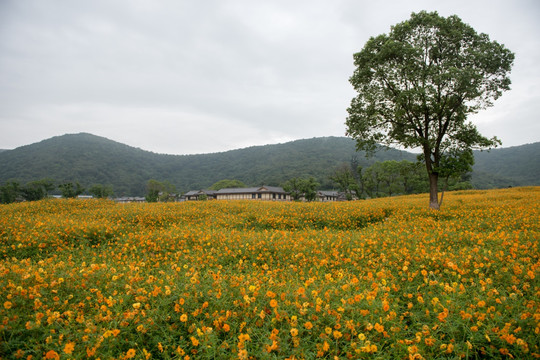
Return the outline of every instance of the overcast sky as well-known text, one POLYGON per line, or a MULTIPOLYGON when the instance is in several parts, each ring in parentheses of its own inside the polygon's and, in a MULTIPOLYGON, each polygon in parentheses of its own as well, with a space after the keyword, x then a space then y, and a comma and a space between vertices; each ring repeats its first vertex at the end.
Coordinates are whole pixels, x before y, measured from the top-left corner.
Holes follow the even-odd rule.
POLYGON ((346 110, 355 94, 348 80, 354 70, 352 54, 361 50, 370 37, 389 32, 391 26, 410 18, 411 12, 436 11, 442 16, 457 15, 477 31, 485 33, 515 53, 516 58, 511 75, 512 89, 495 102, 495 106, 472 117, 483 135, 500 137, 505 147, 540 141, 540 2, 536 0, 417 0, 299 0, 221 0, 83 0, 79 1, 47 0, 0 0, 0 149, 10 149, 67 133, 87 132, 150 151, 173 154, 207 153, 322 136, 345 136, 346 110))

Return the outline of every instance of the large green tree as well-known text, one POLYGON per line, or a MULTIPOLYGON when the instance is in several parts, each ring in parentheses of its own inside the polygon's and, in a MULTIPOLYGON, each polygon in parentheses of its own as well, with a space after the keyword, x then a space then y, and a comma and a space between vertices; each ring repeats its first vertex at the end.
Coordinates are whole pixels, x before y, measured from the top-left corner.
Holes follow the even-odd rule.
POLYGON ((350 168, 347 164, 344 164, 337 168, 334 172, 329 178, 337 185, 340 192, 344 193, 347 200, 353 200, 354 197, 361 198, 361 188, 359 184, 362 182, 356 179, 354 171, 351 167, 356 166, 356 168, 361 169, 359 165, 355 164, 357 163, 352 160, 350 168))
MULTIPOLYGON (((419 148, 429 177, 430 187, 430 208, 439 209, 438 188, 439 175, 443 170, 445 153, 467 153, 472 149, 483 149, 493 147, 501 143, 496 137, 490 139, 481 135, 473 124, 466 117, 492 105, 502 92, 509 89, 510 81, 508 77, 515 55, 500 44, 489 39, 488 34, 478 33, 456 16, 442 17, 435 12, 422 12, 412 14, 410 19, 392 27, 390 33, 370 38, 362 50, 354 55, 355 71, 349 80, 358 94, 352 101, 348 111, 349 115, 346 121, 348 135, 356 139, 358 148, 373 153, 377 143, 387 146, 397 145, 407 148, 419 148)), ((457 156, 461 161, 471 161, 469 156, 457 156)))
POLYGON ((112 185, 95 184, 93 185, 92 185, 88 191, 92 195, 96 198, 107 198, 111 197, 114 193, 112 185))
POLYGON ((317 189, 320 185, 313 176, 308 178, 294 178, 290 179, 283 185, 283 189, 290 194, 291 198, 296 201, 301 200, 302 196, 306 201, 312 201, 316 200, 317 196, 317 189))
POLYGON ((57 187, 61 190, 62 197, 67 198, 75 198, 84 192, 85 189, 81 185, 78 181, 74 184, 70 182, 65 183, 61 184, 57 187))
POLYGON ((146 197, 146 202, 165 202, 173 200, 176 190, 174 185, 167 181, 160 181, 153 179, 149 179, 146 185, 147 192, 146 197))

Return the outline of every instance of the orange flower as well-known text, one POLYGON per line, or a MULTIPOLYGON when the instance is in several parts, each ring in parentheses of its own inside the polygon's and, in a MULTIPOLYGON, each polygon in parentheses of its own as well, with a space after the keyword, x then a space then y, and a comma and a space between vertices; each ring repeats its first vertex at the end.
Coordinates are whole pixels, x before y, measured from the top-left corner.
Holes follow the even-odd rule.
POLYGON ((136 350, 132 348, 128 350, 125 356, 125 359, 129 359, 135 357, 136 351, 136 350))
POLYGON ((47 352, 45 356, 46 359, 58 359, 60 358, 58 353, 56 351, 52 350, 51 350, 47 352))
POLYGON ((4 308, 6 309, 10 309, 13 305, 10 301, 6 301, 5 303, 4 301, 4 308))
POLYGON ((180 321, 182 322, 186 322, 188 319, 188 318, 187 314, 182 314, 180 317, 180 321))
POLYGON ((277 300, 273 299, 270 301, 270 306, 274 308, 278 306, 278 304, 277 300))
POLYGON ((75 347, 75 343, 73 342, 68 342, 65 346, 63 350, 64 353, 69 355, 70 354, 72 353, 75 347))
POLYGON ((290 331, 291 335, 292 336, 294 337, 298 335, 298 330, 296 328, 292 328, 290 331))
POLYGON ((307 330, 309 330, 313 328, 313 324, 312 323, 308 321, 308 322, 305 323, 304 326, 307 330))

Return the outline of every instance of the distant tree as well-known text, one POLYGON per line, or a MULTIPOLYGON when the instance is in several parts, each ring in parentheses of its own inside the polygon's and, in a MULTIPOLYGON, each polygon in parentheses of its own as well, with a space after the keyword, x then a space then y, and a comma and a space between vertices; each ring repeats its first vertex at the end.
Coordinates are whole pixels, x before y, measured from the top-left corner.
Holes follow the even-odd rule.
POLYGON ((9 180, 11 181, 7 181, 4 185, 0 187, 0 202, 4 204, 7 204, 15 202, 20 193, 20 183, 16 180, 9 180))
POLYGON ((107 198, 112 196, 114 192, 112 186, 110 185, 94 184, 96 185, 91 186, 88 192, 96 198, 107 198))
POLYGON ((305 200, 308 201, 312 201, 316 200, 317 196, 317 188, 318 188, 320 184, 316 181, 314 177, 310 177, 302 180, 302 188, 304 195, 305 200))
POLYGON ((147 189, 146 201, 150 202, 158 202, 156 201, 164 202, 169 201, 176 191, 174 185, 167 181, 162 181, 162 182, 152 179, 147 182, 146 190, 147 189))
POLYGON ((423 165, 419 162, 413 162, 406 160, 402 160, 399 164, 399 174, 400 172, 399 180, 403 190, 403 194, 409 194, 426 192, 429 190, 429 186, 426 180, 425 173, 425 169, 422 168, 423 165))
POLYGON ((223 179, 213 184, 209 189, 214 190, 219 190, 225 188, 243 188, 247 187, 246 184, 239 180, 235 180, 223 179))
POLYGON ((380 163, 381 167, 380 166, 382 182, 385 186, 383 191, 389 196, 391 196, 401 192, 400 189, 399 179, 400 175, 400 162, 393 160, 388 160, 380 163))
POLYGON ((381 187, 384 180, 384 174, 382 162, 376 162, 364 170, 363 175, 363 181, 365 185, 365 190, 367 194, 370 198, 374 198, 382 196, 381 187))
POLYGON ((61 192, 63 198, 74 198, 83 193, 85 189, 81 186, 79 182, 77 182, 74 184, 70 182, 66 183, 63 183, 58 186, 61 192))
POLYGON ((515 55, 499 43, 490 41, 488 35, 478 33, 455 15, 445 18, 436 13, 423 11, 411 16, 410 20, 392 26, 390 33, 371 38, 359 53, 354 54, 355 72, 349 80, 359 95, 352 100, 348 113, 346 134, 357 140, 357 148, 373 153, 378 143, 387 146, 398 144, 406 148, 420 148, 429 180, 430 192, 429 207, 439 209, 438 189, 439 177, 444 170, 445 158, 452 149, 469 150, 474 148, 483 149, 497 146, 500 142, 496 137, 489 139, 481 135, 473 124, 467 121, 467 116, 491 105, 510 85, 509 74, 515 55))
POLYGON ((439 204, 442 204, 445 190, 448 189, 450 179, 453 179, 455 183, 460 182, 461 184, 456 188, 460 189, 467 188, 467 182, 459 181, 463 176, 472 171, 472 165, 474 165, 474 156, 471 148, 466 148, 460 149, 456 148, 452 148, 441 156, 440 167, 435 169, 439 174, 439 175, 444 181, 443 189, 441 195, 439 204))
POLYGON ((360 187, 358 181, 355 177, 353 172, 350 167, 344 164, 335 170, 334 174, 329 177, 333 182, 337 184, 339 191, 345 194, 347 200, 352 200, 354 197, 354 195, 358 196, 360 192, 360 187))
POLYGON ((309 178, 293 178, 289 180, 284 184, 283 189, 290 194, 291 198, 296 201, 300 200, 303 196, 306 201, 312 201, 316 199, 317 193, 317 189, 319 184, 313 176, 309 178))
POLYGON ((303 180, 300 178, 291 178, 293 179, 289 179, 283 186, 283 189, 290 194, 292 200, 297 201, 302 197, 303 193, 303 180))
POLYGON ((53 181, 49 179, 44 179, 40 180, 27 183, 25 186, 21 187, 20 191, 23 198, 28 201, 33 201, 40 200, 46 197, 50 191, 54 190, 55 186, 53 181))

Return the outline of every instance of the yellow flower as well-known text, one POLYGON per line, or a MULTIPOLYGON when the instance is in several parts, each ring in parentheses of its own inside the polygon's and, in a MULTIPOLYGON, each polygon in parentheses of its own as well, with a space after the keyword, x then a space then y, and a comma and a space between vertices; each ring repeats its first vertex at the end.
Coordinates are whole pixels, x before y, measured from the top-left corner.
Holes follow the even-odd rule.
POLYGON ((126 359, 129 359, 135 357, 136 351, 136 350, 132 348, 128 350, 125 356, 126 359))
POLYGON ((245 334, 241 333, 238 337, 240 342, 250 341, 248 340, 250 340, 250 336, 249 334, 245 334))
POLYGON ((71 355, 75 347, 75 343, 71 342, 68 342, 65 346, 63 350, 64 353, 69 355, 70 353, 71 355))
POLYGON ((328 343, 329 342, 324 341, 322 349, 325 351, 328 351, 330 347, 328 343))
POLYGON ((182 322, 186 322, 188 319, 188 318, 187 314, 182 314, 180 317, 180 321, 182 322))
POLYGON ((294 337, 298 335, 298 330, 296 328, 292 328, 290 331, 291 335, 294 337))

